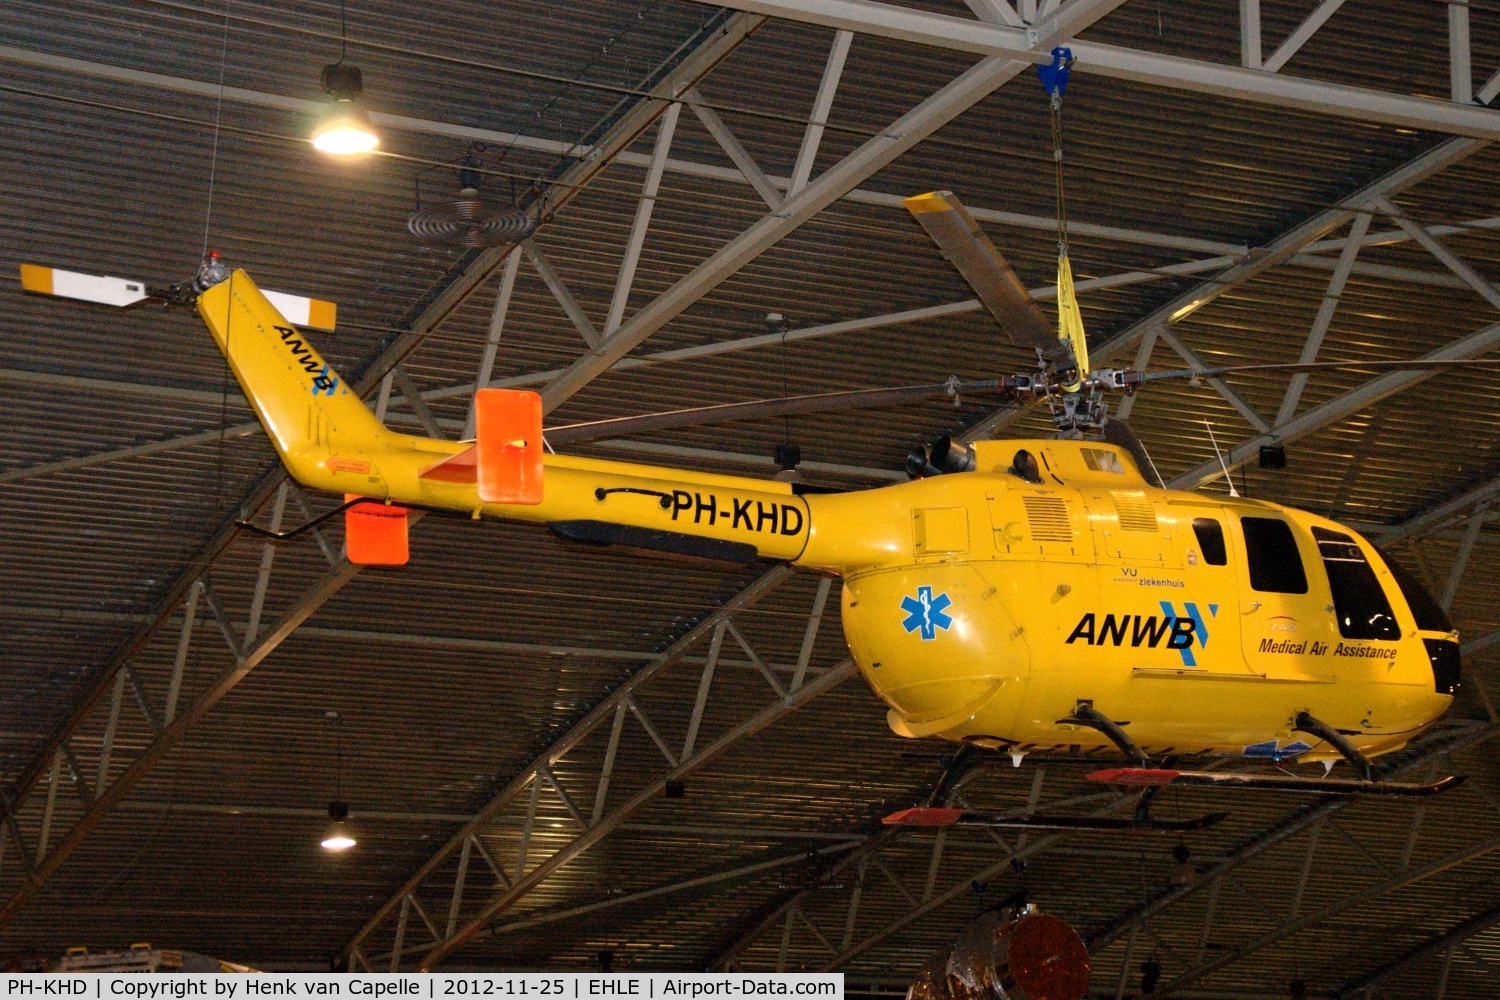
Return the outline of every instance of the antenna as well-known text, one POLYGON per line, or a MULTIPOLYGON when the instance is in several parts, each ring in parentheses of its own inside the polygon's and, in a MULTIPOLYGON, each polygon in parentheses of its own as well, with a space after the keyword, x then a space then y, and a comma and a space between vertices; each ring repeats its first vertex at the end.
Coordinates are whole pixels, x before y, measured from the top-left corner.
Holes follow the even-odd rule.
POLYGON ((1205 418, 1203 422, 1209 434, 1211 441, 1229 487, 1229 495, 1234 498, 1239 498, 1240 495, 1235 488, 1224 458, 1217 444, 1210 422, 1205 418))

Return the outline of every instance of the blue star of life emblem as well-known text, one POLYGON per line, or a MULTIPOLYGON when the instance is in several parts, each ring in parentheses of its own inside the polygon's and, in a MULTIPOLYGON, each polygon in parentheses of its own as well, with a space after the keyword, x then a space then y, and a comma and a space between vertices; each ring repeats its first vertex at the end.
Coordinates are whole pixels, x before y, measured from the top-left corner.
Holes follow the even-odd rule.
POLYGON ((902 624, 907 633, 919 630, 923 640, 935 640, 937 628, 947 631, 951 627, 953 618, 944 611, 953 603, 945 592, 934 596, 931 586, 919 586, 916 597, 904 596, 900 608, 908 614, 902 624))

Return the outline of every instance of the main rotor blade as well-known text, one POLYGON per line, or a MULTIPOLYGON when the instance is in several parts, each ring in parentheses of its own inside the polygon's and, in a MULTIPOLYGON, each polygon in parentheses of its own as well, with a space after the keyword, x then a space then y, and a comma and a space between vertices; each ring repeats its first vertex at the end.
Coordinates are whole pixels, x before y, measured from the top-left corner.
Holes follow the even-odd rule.
POLYGON ((996 379, 962 383, 943 383, 890 388, 831 392, 684 409, 548 428, 545 432, 547 441, 553 445, 582 442, 625 434, 635 434, 667 429, 801 414, 899 406, 945 396, 997 390, 1000 386, 996 379))
POLYGON ((1140 382, 1179 378, 1205 378, 1238 373, 1273 371, 1293 374, 1314 372, 1324 370, 1357 370, 1380 369, 1401 371, 1430 370, 1473 367, 1500 367, 1500 358, 1478 359, 1446 359, 1378 360, 1355 362, 1271 363, 1219 367, 1196 370, 1174 370, 1141 374, 1140 382))
POLYGON ((904 200, 904 205, 974 290, 981 301, 1015 345, 1029 353, 1039 349, 1047 359, 1062 364, 1071 362, 1070 351, 1060 340, 1009 264, 957 198, 950 191, 937 191, 910 197, 904 200))

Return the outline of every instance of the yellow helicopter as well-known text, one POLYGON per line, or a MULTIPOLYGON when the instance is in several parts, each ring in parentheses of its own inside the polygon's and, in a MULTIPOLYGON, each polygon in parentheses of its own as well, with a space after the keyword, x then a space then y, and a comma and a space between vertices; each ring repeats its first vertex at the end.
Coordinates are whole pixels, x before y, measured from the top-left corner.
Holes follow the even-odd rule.
MULTIPOLYGON (((1447 710, 1459 681, 1458 635, 1424 590, 1354 531, 1335 522, 1274 503, 1169 490, 1146 479, 1149 458, 1124 423, 1109 420, 1103 397, 1159 379, 1268 368, 1302 371, 1331 365, 1260 365, 1186 373, 1091 369, 1069 275, 1059 293, 1062 335, 1054 334, 1006 261, 953 194, 938 191, 908 199, 907 206, 1015 343, 1038 354, 1038 372, 981 381, 821 394, 544 429, 537 394, 481 388, 476 397, 476 440, 455 442, 396 433, 383 426, 297 328, 333 326, 333 305, 267 293, 212 254, 193 281, 166 289, 23 264, 23 286, 30 291, 123 306, 148 297, 194 302, 290 474, 306 487, 343 495, 347 557, 365 564, 404 564, 408 510, 425 509, 540 523, 567 540, 731 561, 780 560, 842 578, 842 624, 851 652, 896 733, 1013 752, 1118 748, 1133 764, 1090 775, 1112 784, 1153 789, 1170 784, 1258 787, 1329 794, 1432 794, 1458 779, 1416 786, 1379 780, 1370 758, 1401 748, 1447 710), (795 484, 543 452, 543 436, 552 446, 648 429, 989 392, 1010 400, 1045 400, 1059 433, 1051 439, 957 442, 944 438, 912 455, 911 482, 854 492, 828 492, 795 484), (1349 761, 1358 778, 1183 771, 1151 766, 1151 759, 1233 754, 1269 762, 1349 761)), ((1070 827, 1153 826, 1149 817, 982 817, 943 807, 949 774, 928 806, 887 818, 892 822, 1070 827)), ((1218 818, 1206 817, 1154 828, 1183 830, 1218 818)))

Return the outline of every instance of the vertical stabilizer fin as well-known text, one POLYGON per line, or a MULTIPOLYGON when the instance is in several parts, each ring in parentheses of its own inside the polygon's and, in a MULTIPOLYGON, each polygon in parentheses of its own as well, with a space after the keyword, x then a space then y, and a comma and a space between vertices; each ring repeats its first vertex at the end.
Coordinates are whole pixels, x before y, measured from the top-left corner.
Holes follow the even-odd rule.
POLYGON ((347 460, 365 458, 386 448, 390 435, 362 401, 300 331, 281 314, 243 270, 234 270, 226 279, 202 292, 197 299, 197 308, 277 450, 293 476, 305 485, 342 492, 347 479, 335 480, 329 465, 337 450, 347 460))

